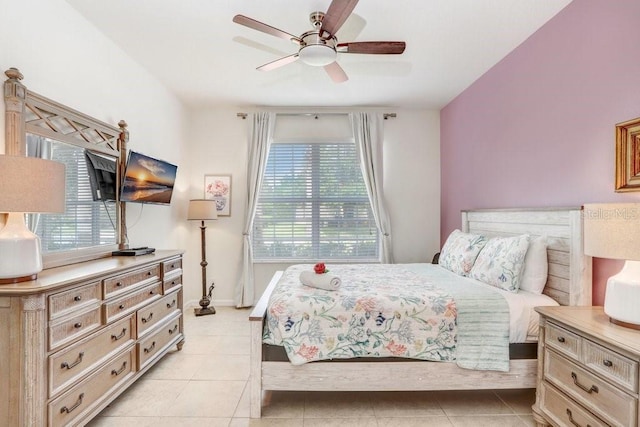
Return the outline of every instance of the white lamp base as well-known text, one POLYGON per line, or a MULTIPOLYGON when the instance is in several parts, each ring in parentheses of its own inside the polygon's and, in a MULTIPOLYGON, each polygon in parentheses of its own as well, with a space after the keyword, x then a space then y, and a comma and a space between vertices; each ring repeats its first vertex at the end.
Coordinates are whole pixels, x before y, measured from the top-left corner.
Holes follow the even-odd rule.
POLYGON ((42 262, 40 240, 38 236, 30 231, 26 226, 24 220, 24 214, 20 213, 8 213, 6 224, 0 231, 0 270, 0 284, 5 284, 31 280, 35 279, 43 267, 42 262))
POLYGON ((632 261, 626 260, 623 269, 617 274, 608 279, 605 296, 604 311, 610 318, 611 322, 619 325, 636 329, 640 329, 640 309, 637 308, 640 303, 640 261, 632 261))

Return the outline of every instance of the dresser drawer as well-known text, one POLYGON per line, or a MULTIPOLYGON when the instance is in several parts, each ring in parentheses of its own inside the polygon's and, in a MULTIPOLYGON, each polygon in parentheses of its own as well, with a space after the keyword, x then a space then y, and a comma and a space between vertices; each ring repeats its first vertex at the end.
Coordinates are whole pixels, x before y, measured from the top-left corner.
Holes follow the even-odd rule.
POLYGON ((49 349, 52 351, 72 341, 88 334, 101 326, 101 308, 98 304, 97 306, 91 307, 87 310, 76 314, 74 317, 67 320, 56 322, 52 322, 49 327, 49 349))
POLYGON ((125 347, 132 344, 135 339, 134 333, 135 329, 135 317, 131 316, 100 330, 88 337, 54 354, 49 357, 49 397, 52 397, 125 347))
POLYGON ((137 346, 138 352, 138 370, 142 369, 155 358, 155 356, 163 352, 169 346, 174 344, 181 335, 182 327, 182 317, 180 313, 176 313, 178 314, 167 321, 160 324, 145 338, 139 341, 137 346))
POLYGON ((102 296, 100 282, 95 282, 89 284, 74 288, 70 290, 50 295, 48 298, 49 320, 54 320, 59 318, 74 311, 81 310, 85 307, 97 304, 102 296))
POLYGON ((104 298, 110 298, 137 287, 142 286, 160 279, 160 265, 156 264, 145 268, 136 270, 108 278, 103 280, 104 292, 104 298))
POLYGON ((181 298, 181 292, 179 288, 176 288, 175 291, 163 297, 158 301, 137 311, 137 333, 138 337, 141 337, 155 325, 165 319, 172 313, 179 311, 179 298, 181 298))
POLYGON ((618 384, 632 392, 638 392, 638 363, 626 357, 601 346, 588 340, 583 340, 583 361, 585 365, 601 374, 607 379, 618 384))
POLYGON ((546 417, 555 425, 564 427, 575 426, 608 427, 608 425, 573 401, 558 391, 552 386, 546 383, 542 383, 539 391, 540 395, 540 406, 546 417))
POLYGON ((144 304, 148 303, 161 297, 162 288, 162 284, 157 282, 109 302, 105 303, 105 323, 109 323, 134 312, 144 304))
POLYGON ((164 279, 163 282, 163 293, 166 294, 170 292, 175 288, 181 285, 182 285, 182 276, 180 275, 174 275, 164 279))
POLYGON ((574 359, 580 360, 580 351, 582 338, 578 335, 552 323, 547 323, 545 329, 545 344, 574 359))
POLYGON ((565 393, 587 408, 591 408, 598 415, 609 424, 624 427, 636 425, 637 417, 637 399, 614 387, 600 378, 552 351, 545 349, 544 364, 544 379, 552 383, 565 393))
POLYGON ((177 270, 181 270, 182 268, 182 259, 180 258, 176 258, 169 260, 165 261, 162 263, 162 267, 163 277, 167 278, 166 277, 170 272, 174 272, 177 270))
POLYGON ((136 348, 132 347, 122 354, 114 358, 93 374, 53 401, 48 405, 49 425, 54 426, 65 426, 73 423, 77 418, 79 422, 82 416, 89 412, 100 399, 111 390, 127 379, 134 375, 136 348))

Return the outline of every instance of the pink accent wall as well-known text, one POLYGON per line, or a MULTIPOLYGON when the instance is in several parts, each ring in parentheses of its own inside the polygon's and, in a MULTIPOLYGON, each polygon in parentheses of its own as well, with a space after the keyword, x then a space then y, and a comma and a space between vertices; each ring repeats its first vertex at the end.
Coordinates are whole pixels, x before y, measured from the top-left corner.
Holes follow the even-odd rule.
MULTIPOLYGON (((460 210, 479 208, 577 206, 590 202, 640 202, 640 193, 614 193, 615 124, 640 116, 640 0, 575 0, 557 15, 441 110, 441 173, 442 183, 441 206, 441 241, 460 224, 460 210)), ((621 269, 620 261, 594 259, 594 305, 603 305, 606 278, 621 269)))

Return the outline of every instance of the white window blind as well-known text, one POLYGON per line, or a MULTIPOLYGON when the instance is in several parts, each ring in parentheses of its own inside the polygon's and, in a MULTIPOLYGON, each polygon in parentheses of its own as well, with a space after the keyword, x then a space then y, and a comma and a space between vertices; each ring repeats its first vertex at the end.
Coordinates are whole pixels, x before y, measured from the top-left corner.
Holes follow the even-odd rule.
POLYGON ((51 152, 51 159, 65 164, 66 194, 65 214, 40 214, 35 233, 41 238, 42 253, 47 253, 84 248, 107 244, 114 244, 116 240, 116 211, 114 202, 93 202, 88 173, 83 149, 54 141, 51 152))
POLYGON ((358 260, 379 261, 379 238, 359 164, 354 143, 316 143, 275 143, 271 145, 257 206, 253 229, 253 240, 254 260, 358 260))

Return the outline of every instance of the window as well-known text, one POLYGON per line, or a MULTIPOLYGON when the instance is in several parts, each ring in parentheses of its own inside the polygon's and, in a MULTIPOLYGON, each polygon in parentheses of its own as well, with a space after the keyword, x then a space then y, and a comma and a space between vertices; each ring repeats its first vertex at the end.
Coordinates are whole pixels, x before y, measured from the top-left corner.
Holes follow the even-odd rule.
POLYGON ((275 143, 271 145, 260 192, 253 228, 254 261, 274 260, 346 260, 379 261, 379 235, 375 222, 353 142, 275 143))
POLYGON ((48 253, 72 250, 116 243, 116 206, 114 202, 94 202, 93 200, 83 148, 37 136, 27 134, 27 145, 48 145, 50 149, 50 159, 65 164, 66 198, 65 214, 48 214, 30 215, 30 223, 36 222, 35 232, 41 239, 42 253, 48 253))

